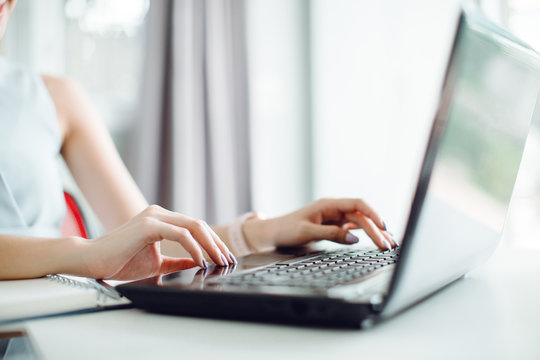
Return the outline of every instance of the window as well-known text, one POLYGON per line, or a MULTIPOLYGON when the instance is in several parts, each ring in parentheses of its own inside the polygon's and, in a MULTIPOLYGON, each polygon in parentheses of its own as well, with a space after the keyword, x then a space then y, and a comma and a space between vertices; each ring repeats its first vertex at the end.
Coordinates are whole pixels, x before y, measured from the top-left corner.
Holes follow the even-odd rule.
POLYGON ((51 0, 47 1, 19 1, 10 20, 5 37, 2 42, 1 54, 13 60, 26 65, 37 71, 70 77, 83 86, 97 106, 121 153, 124 149, 124 142, 136 108, 144 57, 144 23, 149 4, 149 0, 51 0))

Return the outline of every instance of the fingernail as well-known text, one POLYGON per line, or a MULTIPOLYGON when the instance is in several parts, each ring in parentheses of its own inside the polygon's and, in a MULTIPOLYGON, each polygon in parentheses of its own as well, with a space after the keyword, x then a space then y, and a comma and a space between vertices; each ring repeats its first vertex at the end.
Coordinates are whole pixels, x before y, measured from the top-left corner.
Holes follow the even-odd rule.
POLYGON ((358 242, 359 240, 358 238, 351 233, 349 231, 346 236, 344 240, 345 243, 350 244, 354 244, 358 242))
POLYGON ((203 259, 202 262, 202 266, 204 269, 208 268, 208 265, 205 259, 203 259))
POLYGON ((399 247, 400 246, 398 242, 395 240, 393 236, 392 235, 392 240, 396 247, 399 247))
POLYGON ((229 263, 223 254, 221 254, 220 257, 221 261, 223 266, 228 266, 229 264, 229 263))
POLYGON ((232 262, 232 263, 236 264, 237 262, 236 258, 234 256, 230 251, 229 253, 229 257, 232 262))
POLYGON ((388 251, 389 250, 391 249, 391 246, 389 242, 385 239, 384 238, 383 243, 388 251))
POLYGON ((386 229, 388 229, 385 221, 383 220, 382 219, 383 228, 385 231, 389 231, 386 229))

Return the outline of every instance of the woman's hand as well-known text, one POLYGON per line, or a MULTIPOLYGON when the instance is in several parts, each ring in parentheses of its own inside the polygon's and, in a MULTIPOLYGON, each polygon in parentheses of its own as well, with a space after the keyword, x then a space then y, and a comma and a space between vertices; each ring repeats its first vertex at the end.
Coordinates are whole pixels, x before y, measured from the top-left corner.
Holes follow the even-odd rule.
POLYGON ((353 244, 359 241, 349 230, 362 228, 379 248, 385 250, 397 246, 397 242, 393 239, 381 217, 367 204, 362 199, 320 199, 292 213, 276 218, 265 220, 254 219, 246 222, 243 229, 248 242, 257 249, 263 249, 275 246, 293 246, 302 244, 312 241, 325 239, 344 244, 353 244))
POLYGON ((87 258, 87 266, 92 277, 107 279, 133 279, 147 277, 186 269, 198 265, 206 269, 207 265, 203 253, 203 249, 216 264, 226 266, 236 261, 227 247, 215 233, 204 221, 198 220, 167 210, 155 205, 151 205, 125 224, 113 231, 95 240, 89 240, 90 254, 87 258), (189 252, 192 258, 172 258, 161 255, 160 251, 159 242, 165 239, 177 242, 189 252))

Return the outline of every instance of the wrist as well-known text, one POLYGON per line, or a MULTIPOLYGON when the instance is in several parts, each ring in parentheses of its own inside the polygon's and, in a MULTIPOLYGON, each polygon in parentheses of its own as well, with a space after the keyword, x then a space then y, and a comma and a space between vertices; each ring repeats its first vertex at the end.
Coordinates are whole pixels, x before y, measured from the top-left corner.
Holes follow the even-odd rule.
POLYGON ((245 221, 242 227, 243 234, 249 246, 259 252, 273 249, 275 246, 273 232, 272 219, 266 219, 252 218, 245 221))
POLYGON ((48 273, 63 273, 81 276, 91 276, 90 256, 89 249, 90 241, 80 237, 72 236, 55 239, 55 243, 50 249, 57 255, 56 260, 51 266, 51 271, 48 273))

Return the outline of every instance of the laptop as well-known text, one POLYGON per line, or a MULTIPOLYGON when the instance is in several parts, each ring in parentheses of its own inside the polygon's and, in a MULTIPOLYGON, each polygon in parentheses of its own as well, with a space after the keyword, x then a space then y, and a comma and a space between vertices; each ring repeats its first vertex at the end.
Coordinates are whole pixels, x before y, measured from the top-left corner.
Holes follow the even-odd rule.
POLYGON ((349 246, 320 242, 313 246, 256 254, 240 258, 237 265, 226 267, 211 266, 207 269, 196 268, 136 281, 117 286, 117 290, 132 301, 134 307, 163 314, 324 326, 365 328, 401 312, 458 279, 490 256, 499 242, 532 118, 540 116, 540 58, 532 49, 486 20, 474 9, 461 10, 437 111, 433 123, 401 246, 393 250, 383 251, 357 246, 349 246))

